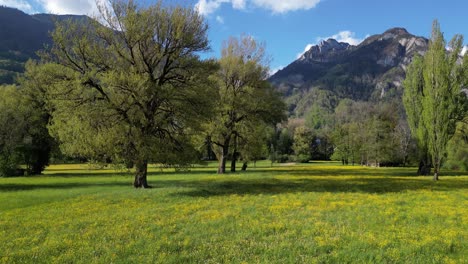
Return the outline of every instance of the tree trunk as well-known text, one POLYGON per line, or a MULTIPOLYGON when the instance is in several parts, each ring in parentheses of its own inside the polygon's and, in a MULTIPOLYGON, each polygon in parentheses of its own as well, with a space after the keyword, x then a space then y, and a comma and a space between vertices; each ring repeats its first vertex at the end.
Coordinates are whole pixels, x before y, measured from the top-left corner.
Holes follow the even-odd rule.
POLYGON ((231 168, 231 172, 236 172, 237 153, 237 135, 234 135, 234 145, 233 143, 234 148, 232 153, 231 168))
POLYGON ((433 179, 434 181, 438 181, 439 179, 440 165, 440 161, 438 160, 437 159, 434 163, 434 174, 433 179))
POLYGON ((147 180, 147 173, 148 161, 146 160, 142 161, 137 161, 135 162, 136 166, 136 171, 134 183, 134 187, 137 188, 150 188, 152 187, 148 185, 147 180))
POLYGON ((233 155, 231 162, 231 172, 236 172, 236 159, 235 155, 236 156, 234 152, 233 155))
POLYGON ((220 174, 224 174, 226 171, 226 164, 228 155, 229 147, 229 140, 225 140, 225 146, 224 144, 221 148, 221 154, 219 158, 219 164, 217 173, 220 174))
POLYGON ((243 171, 247 171, 246 170, 248 166, 248 163, 246 162, 244 162, 241 170, 243 171))
POLYGON ((217 173, 220 174, 224 174, 226 171, 226 167, 227 155, 224 151, 224 146, 222 151, 221 156, 219 159, 219 164, 217 173))

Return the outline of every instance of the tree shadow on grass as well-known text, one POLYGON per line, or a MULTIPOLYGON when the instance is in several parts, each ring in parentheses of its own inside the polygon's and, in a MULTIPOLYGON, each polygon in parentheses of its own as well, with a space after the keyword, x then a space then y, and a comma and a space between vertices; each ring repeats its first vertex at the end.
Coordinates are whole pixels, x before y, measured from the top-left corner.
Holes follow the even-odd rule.
POLYGON ((128 183, 124 182, 111 182, 107 183, 105 182, 88 182, 90 183, 76 182, 65 183, 63 182, 58 183, 42 184, 20 184, 12 183, 0 184, 0 192, 4 192, 23 191, 39 189, 55 189, 60 190, 60 189, 64 190, 80 188, 99 187, 118 187, 125 186, 132 187, 132 183, 130 180, 128 183))
MULTIPOLYGON (((312 166, 305 169, 300 169, 292 167, 259 168, 246 172, 221 175, 217 175, 213 168, 198 168, 189 172, 161 171, 163 172, 154 171, 149 173, 149 180, 151 185, 156 188, 183 188, 188 190, 174 193, 174 195, 197 197, 204 197, 230 195, 249 195, 312 192, 335 192, 390 193, 417 190, 447 191, 459 189, 468 189, 468 181, 461 181, 445 180, 445 176, 451 175, 455 176, 460 174, 455 172, 445 173, 440 182, 434 182, 428 177, 420 178, 412 177, 412 168, 368 168, 358 167, 352 168, 348 167, 328 169, 317 169, 312 166), (206 176, 214 175, 210 179, 202 178, 196 178, 201 175, 206 176), (345 179, 336 176, 352 176, 345 179), (175 179, 167 179, 168 176, 175 176, 175 179), (159 179, 162 175, 166 179, 159 179)), ((0 183, 0 191, 18 191, 40 189, 66 189, 96 187, 125 187, 132 188, 133 176, 127 172, 104 171, 99 173, 93 172, 76 174, 54 173, 46 175, 46 177, 77 178, 68 182, 28 184, 12 183, 0 183), (107 178, 118 176, 128 178, 121 181, 107 181, 107 178), (102 178, 96 181, 90 180, 89 182, 79 179, 92 178, 102 178)))
POLYGON ((176 196, 204 197, 238 195, 271 195, 287 193, 316 192, 349 193, 369 193, 379 194, 421 190, 438 191, 447 191, 464 189, 468 189, 468 182, 452 181, 444 181, 434 182, 429 178, 417 180, 419 179, 373 178, 369 178, 343 179, 327 177, 308 179, 303 178, 295 179, 264 179, 260 180, 256 179, 252 180, 198 181, 187 182, 171 181, 157 181, 158 186, 165 187, 175 186, 188 188, 193 190, 184 191, 175 193, 176 196))

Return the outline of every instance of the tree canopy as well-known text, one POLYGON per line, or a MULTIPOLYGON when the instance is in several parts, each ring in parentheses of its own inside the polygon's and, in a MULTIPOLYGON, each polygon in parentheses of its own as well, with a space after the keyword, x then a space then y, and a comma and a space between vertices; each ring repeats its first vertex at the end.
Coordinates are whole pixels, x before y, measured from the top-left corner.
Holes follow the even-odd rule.
POLYGON ((223 44, 222 53, 219 62, 219 69, 211 78, 216 84, 218 91, 216 95, 214 115, 205 126, 206 132, 215 146, 215 152, 219 161, 218 173, 224 173, 231 144, 234 150, 231 156, 233 163, 230 170, 235 171, 235 163, 238 153, 238 145, 241 140, 246 145, 251 140, 259 140, 248 136, 255 133, 255 128, 261 123, 274 125, 285 118, 285 107, 279 95, 267 81, 268 70, 264 46, 258 43, 253 37, 244 35, 239 38, 231 38, 223 44))
POLYGON ((446 153, 447 144, 455 132, 457 122, 463 119, 466 114, 466 94, 461 93, 466 77, 466 54, 463 63, 459 55, 462 49, 463 37, 457 34, 448 44, 448 51, 446 50, 447 44, 440 29, 438 22, 434 21, 428 52, 422 57, 416 57, 408 70, 406 79, 404 83, 405 89, 404 102, 413 135, 418 139, 419 146, 430 155, 434 171, 434 180, 438 180, 441 166, 446 153))
POLYGON ((167 159, 165 152, 182 150, 188 139, 188 129, 197 126, 198 122, 208 115, 210 106, 211 85, 207 85, 207 77, 215 68, 213 61, 200 61, 198 54, 208 49, 207 26, 202 16, 192 9, 179 6, 165 6, 161 2, 145 7, 138 6, 134 1, 119 1, 115 0, 106 5, 100 5, 100 15, 97 20, 84 23, 67 22, 58 24, 52 35, 54 42, 52 50, 39 66, 43 71, 50 72, 52 77, 48 80, 47 91, 52 117, 50 128, 52 133, 59 141, 65 154, 130 162, 136 165, 135 187, 149 187, 146 176, 148 162, 159 162, 167 159))

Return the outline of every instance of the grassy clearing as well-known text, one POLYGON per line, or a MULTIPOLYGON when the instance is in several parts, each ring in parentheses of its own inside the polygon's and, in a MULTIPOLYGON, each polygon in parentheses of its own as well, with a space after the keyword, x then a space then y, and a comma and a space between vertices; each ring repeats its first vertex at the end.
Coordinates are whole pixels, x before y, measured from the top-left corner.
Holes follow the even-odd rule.
POLYGON ((51 166, 44 176, 23 178, 0 178, 0 263, 156 263, 181 263, 190 262, 221 263, 225 262, 276 263, 466 263, 468 226, 468 175, 455 175, 442 178, 440 182, 432 182, 429 177, 411 177, 415 169, 345 167, 329 163, 314 163, 306 165, 269 167, 265 162, 249 172, 217 176, 212 166, 194 169, 187 174, 153 168, 149 181, 155 188, 148 190, 136 190, 131 187, 132 179, 130 175, 109 170, 90 171, 81 165, 51 166))

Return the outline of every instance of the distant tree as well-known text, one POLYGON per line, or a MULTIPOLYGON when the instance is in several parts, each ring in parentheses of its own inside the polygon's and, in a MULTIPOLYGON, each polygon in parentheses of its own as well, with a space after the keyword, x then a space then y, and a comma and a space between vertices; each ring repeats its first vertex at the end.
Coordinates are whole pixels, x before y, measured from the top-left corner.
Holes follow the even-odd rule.
POLYGON ((408 124, 407 120, 401 118, 398 122, 398 124, 395 128, 393 136, 394 136, 394 139, 397 143, 397 150, 398 154, 402 159, 402 165, 405 166, 408 164, 411 155, 414 153, 415 143, 411 135, 411 131, 408 124))
POLYGON ((364 165, 397 165, 403 163, 404 158, 399 151, 405 141, 399 140, 397 135, 399 114, 397 105, 393 102, 357 102, 347 99, 341 101, 335 111, 334 121, 335 120, 334 128, 331 133, 331 138, 335 148, 332 159, 342 161, 343 164, 353 163, 353 165, 358 162, 364 165))
POLYGON ((338 101, 335 95, 329 91, 319 89, 315 89, 308 95, 313 97, 313 104, 305 115, 305 125, 313 130, 314 138, 312 144, 312 159, 327 160, 330 158, 333 153, 333 144, 331 144, 331 136, 334 125, 334 110, 338 101))
POLYGON ((296 161, 304 163, 307 163, 311 158, 313 134, 311 130, 305 126, 300 126, 295 129, 294 134, 294 142, 292 148, 293 148, 296 159, 296 161))
POLYGON ((460 63, 459 55, 462 49, 463 37, 457 34, 448 44, 450 52, 446 50, 446 43, 440 29, 438 22, 434 20, 429 48, 423 58, 416 57, 409 69, 404 83, 405 87, 405 105, 409 118, 412 131, 418 139, 420 146, 426 146, 431 157, 432 164, 434 168, 434 180, 438 180, 443 159, 446 154, 446 148, 448 142, 455 132, 456 124, 466 114, 463 110, 465 106, 461 103, 466 94, 461 94, 461 90, 466 74, 465 69, 467 67, 460 63), (416 98, 408 98, 413 95, 416 98))
POLYGON ((349 124, 345 124, 335 128, 332 134, 333 141, 335 146, 333 156, 332 154, 332 159, 335 160, 341 161, 343 165, 348 165, 351 157, 351 141, 350 139, 352 135, 351 134, 349 130, 349 124))
POLYGON ((366 126, 367 131, 368 131, 366 139, 367 150, 369 154, 368 161, 378 166, 383 165, 395 165, 399 163, 400 158, 395 155, 397 151, 399 142, 396 140, 394 135, 398 120, 398 114, 394 114, 395 107, 387 103, 379 103, 374 105, 371 111, 370 117, 366 126))
POLYGON ((286 162, 289 158, 288 157, 294 153, 293 148, 294 139, 293 138, 293 131, 285 127, 286 128, 283 128, 278 131, 276 149, 275 149, 279 159, 278 160, 282 162, 286 162))
POLYGON ((343 99, 336 108, 335 113, 333 117, 335 119, 334 123, 334 127, 331 135, 334 145, 334 152, 331 159, 341 161, 343 165, 347 165, 352 158, 352 154, 353 134, 351 130, 352 126, 351 125, 353 121, 356 117, 353 109, 354 109, 355 102, 350 99, 343 99))
POLYGON ((199 122, 211 112, 210 101, 213 86, 207 82, 207 77, 215 68, 213 62, 199 60, 198 53, 208 50, 207 26, 202 16, 191 8, 176 6, 172 7, 164 6, 161 2, 143 7, 138 6, 134 1, 123 1, 115 0, 100 6, 100 16, 98 20, 76 23, 70 22, 57 25, 52 35, 54 43, 51 52, 45 56, 40 68, 52 76, 47 85, 47 96, 51 109, 52 121, 50 127, 52 133, 58 140, 64 153, 70 155, 120 161, 135 165, 136 171, 133 185, 137 188, 148 188, 147 169, 149 162, 177 162, 186 155, 167 155, 168 153, 183 152, 189 141, 190 127, 195 128, 199 122))
POLYGON ((279 95, 267 81, 268 71, 264 46, 259 44, 251 36, 242 36, 238 38, 231 38, 223 44, 222 55, 219 61, 220 69, 212 77, 218 88, 218 93, 211 97, 215 102, 215 114, 206 125, 206 133, 210 136, 212 143, 216 146, 214 150, 219 162, 218 173, 226 173, 226 162, 230 153, 232 158, 231 171, 235 171, 238 154, 238 141, 249 136, 242 134, 246 127, 253 127, 264 124, 276 124, 284 118, 284 111, 285 107, 279 95), (231 147, 233 151, 229 152, 231 147))
POLYGON ((313 130, 313 134, 311 159, 314 160, 330 160, 333 153, 333 149, 334 147, 332 143, 331 132, 331 128, 326 128, 328 129, 313 130))

